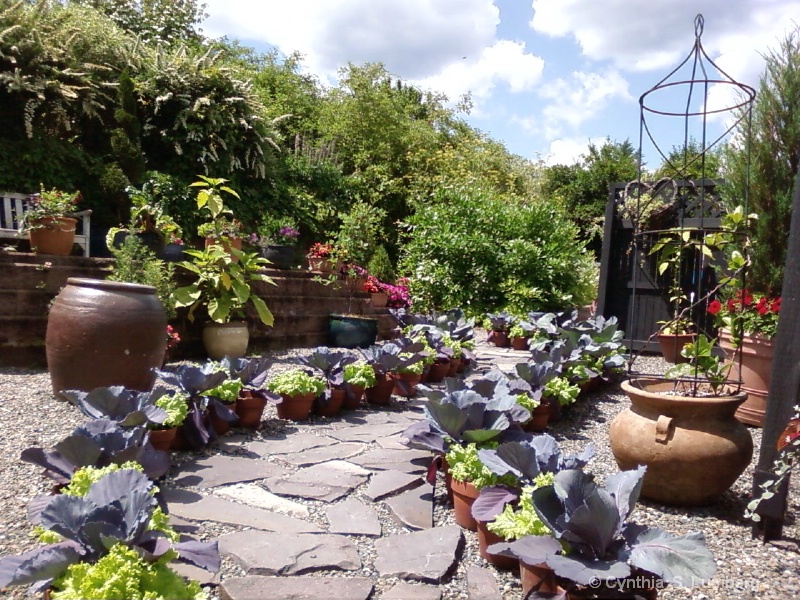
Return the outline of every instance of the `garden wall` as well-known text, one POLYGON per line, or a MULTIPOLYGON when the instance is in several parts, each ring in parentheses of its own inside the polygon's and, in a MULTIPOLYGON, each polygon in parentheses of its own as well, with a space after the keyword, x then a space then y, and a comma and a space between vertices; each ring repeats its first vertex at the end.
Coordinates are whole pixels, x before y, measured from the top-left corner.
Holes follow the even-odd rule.
MULTIPOLYGON (((104 279, 110 271, 113 259, 96 258, 44 256, 26 253, 0 251, 0 366, 46 366, 44 345, 49 304, 71 276, 104 279)), ((379 318, 379 339, 390 337, 394 323, 387 309, 372 309, 366 293, 356 293, 351 300, 347 289, 342 286, 325 284, 315 280, 312 272, 267 270, 277 285, 257 284, 254 289, 265 301, 275 316, 275 326, 271 328, 252 325, 250 351, 296 347, 310 347, 327 344, 328 315, 335 313, 361 313, 379 318)), ((183 314, 171 321, 181 335, 182 341, 173 359, 205 357, 202 347, 200 325, 189 323, 183 314)))

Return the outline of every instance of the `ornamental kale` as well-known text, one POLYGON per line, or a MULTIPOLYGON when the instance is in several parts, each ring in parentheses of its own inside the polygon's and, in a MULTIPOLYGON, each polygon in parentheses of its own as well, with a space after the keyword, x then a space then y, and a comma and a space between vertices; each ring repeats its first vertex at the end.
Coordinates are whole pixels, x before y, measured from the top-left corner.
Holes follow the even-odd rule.
POLYGON ((153 426, 162 425, 167 418, 166 412, 157 406, 157 400, 167 394, 167 389, 158 387, 150 392, 142 392, 129 390, 121 386, 97 388, 89 392, 71 390, 62 392, 67 399, 74 404, 88 417, 92 419, 108 419, 118 422, 121 426, 128 427, 143 425, 153 426))
MULTIPOLYGON (((579 586, 609 584, 645 572, 664 582, 689 587, 712 577, 716 570, 714 559, 707 547, 702 532, 675 536, 660 529, 627 522, 640 493, 645 466, 636 470, 617 473, 607 479, 605 487, 598 486, 591 476, 580 470, 568 469, 556 473, 553 485, 536 489, 532 494, 532 502, 539 517, 549 530, 551 535, 526 536, 514 542, 494 544, 487 549, 490 553, 514 556, 529 565, 547 564, 559 578, 571 583, 569 590, 579 586)), ((541 599, 551 597, 534 591, 528 598, 541 599)))

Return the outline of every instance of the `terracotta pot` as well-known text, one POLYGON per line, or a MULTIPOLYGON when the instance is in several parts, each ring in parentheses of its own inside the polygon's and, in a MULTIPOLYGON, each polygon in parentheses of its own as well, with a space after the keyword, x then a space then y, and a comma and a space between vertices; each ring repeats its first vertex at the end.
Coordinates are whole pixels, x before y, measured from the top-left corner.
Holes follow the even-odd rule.
POLYGON ((506 348, 511 346, 509 335, 507 331, 494 331, 494 330, 489 333, 488 339, 489 343, 493 344, 497 347, 502 347, 506 348))
POLYGON ((181 425, 176 428, 176 433, 170 446, 170 450, 181 451, 190 450, 190 445, 184 433, 183 425, 181 425))
POLYGON ((340 413, 346 396, 346 390, 343 388, 335 388, 331 390, 331 397, 327 403, 323 403, 320 398, 315 398, 313 409, 314 414, 325 417, 334 417, 340 413))
POLYGON ((98 387, 123 386, 131 390, 150 391, 155 383, 154 369, 161 367, 166 347, 166 315, 153 287, 135 284, 80 278, 68 278, 66 285, 56 297, 49 314, 46 335, 46 356, 54 393, 59 399, 61 390, 75 390, 90 391, 98 387))
POLYGON ((404 397, 409 398, 416 396, 416 385, 421 382, 422 375, 420 374, 403 372, 404 373, 395 373, 391 374, 391 377, 394 382, 393 394, 404 397))
POLYGON ((729 375, 732 380, 742 380, 742 390, 747 393, 747 400, 736 410, 736 416, 739 421, 754 426, 763 427, 771 378, 773 347, 773 340, 760 335, 744 335, 740 349, 735 347, 729 331, 721 330, 719 338, 719 345, 725 352, 732 367, 729 375))
POLYGON ((693 332, 688 334, 658 334, 658 340, 659 346, 663 357, 667 362, 675 364, 688 362, 688 359, 681 355, 681 351, 686 344, 694 341, 695 337, 693 332))
MULTIPOLYGON (((205 237, 205 249, 212 245, 219 245, 230 254, 231 247, 241 251, 242 249, 242 238, 233 238, 224 237, 219 239, 210 237, 205 237)), ((238 262, 238 257, 232 257, 232 262, 238 262)))
POLYGON ((487 549, 489 545, 506 541, 499 536, 488 529, 486 521, 477 521, 477 534, 479 546, 479 554, 486 561, 499 569, 508 570, 515 570, 519 568, 519 560, 513 557, 489 553, 487 549))
POLYGON ((526 351, 529 349, 528 346, 529 341, 527 337, 514 337, 510 339, 511 346, 514 350, 521 351, 526 351))
POLYGON ((315 398, 313 393, 292 396, 281 394, 282 402, 277 405, 278 418, 296 421, 308 420, 315 398))
POLYGON ((749 431, 734 416, 736 409, 746 400, 746 393, 733 393, 728 396, 698 398, 663 394, 672 389, 673 383, 643 378, 622 382, 622 388, 631 400, 631 407, 618 414, 610 426, 610 447, 621 470, 629 470, 641 465, 647 465, 641 495, 666 504, 698 505, 712 502, 731 486, 747 467, 752 456, 753 444, 749 431))
MULTIPOLYGON (((229 432, 232 426, 231 422, 225 420, 217 416, 213 408, 209 408, 209 420, 210 424, 217 435, 223 435, 229 432)), ((233 409, 233 406, 229 407, 233 409)))
POLYGON ((523 429, 528 432, 544 432, 550 419, 550 414, 551 410, 549 404, 543 401, 537 408, 532 411, 531 419, 523 425, 523 429))
POLYGON ((466 371, 469 367, 471 362, 470 359, 466 358, 467 357, 462 357, 461 362, 458 369, 458 373, 462 373, 466 371))
POLYGON ((451 479, 450 482, 450 487, 452 491, 455 517, 456 523, 463 528, 473 531, 477 531, 477 522, 471 512, 471 507, 475 500, 479 494, 479 490, 469 482, 461 482, 451 479))
MULTIPOLYGON (((658 600, 658 588, 650 587, 643 587, 642 582, 653 581, 654 577, 643 572, 638 572, 630 577, 624 584, 591 586, 580 586, 566 593, 567 600, 578 600, 584 598, 596 598, 606 600, 633 600, 638 597, 647 600, 658 600)), ((562 594, 566 592, 558 583, 555 574, 546 564, 531 566, 520 560, 519 565, 521 582, 524 596, 534 589, 543 594, 562 594)))
POLYGON ((166 429, 154 429, 149 432, 149 437, 151 445, 157 450, 168 451, 170 448, 177 434, 177 427, 174 427, 166 429))
POLYGON ((456 376, 461 362, 461 358, 451 358, 449 362, 448 370, 446 376, 447 377, 454 377, 456 376))
POLYGON ((387 306, 388 302, 388 294, 384 293, 370 293, 370 303, 373 308, 383 308, 387 306))
POLYGON ((374 405, 389 405, 391 397, 395 384, 394 380, 385 376, 379 376, 374 386, 365 389, 365 395, 368 403, 374 405))
POLYGON ((562 408, 563 408, 558 400, 552 400, 548 398, 543 398, 542 401, 544 403, 548 406, 549 415, 548 422, 554 422, 560 419, 562 414, 562 408))
POLYGON ((310 270, 320 272, 324 274, 331 274, 338 271, 338 265, 326 258, 321 258, 307 257, 310 270))
POLYGON ((343 409, 352 410, 359 408, 361 404, 365 391, 364 386, 351 385, 352 395, 346 396, 342 406, 343 409))
POLYGON ((44 217, 30 222, 37 227, 29 230, 29 238, 31 249, 37 254, 46 254, 66 256, 71 254, 75 238, 77 219, 69 217, 44 217))
POLYGON ((450 367, 450 363, 448 359, 447 361, 437 361, 430 365, 427 377, 427 382, 432 383, 439 383, 446 377, 450 367))
POLYGON ((234 410, 239 417, 238 426, 243 428, 252 429, 257 429, 260 424, 262 415, 267 402, 265 398, 248 390, 241 390, 234 407, 234 410))

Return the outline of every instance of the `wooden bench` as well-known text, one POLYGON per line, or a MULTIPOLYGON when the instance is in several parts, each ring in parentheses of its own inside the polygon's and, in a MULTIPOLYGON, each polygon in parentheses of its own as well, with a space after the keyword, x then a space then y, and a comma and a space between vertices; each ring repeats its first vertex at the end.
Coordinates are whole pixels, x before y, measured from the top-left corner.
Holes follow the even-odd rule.
MULTIPOLYGON (((28 239, 28 232, 20 232, 20 223, 26 208, 26 201, 30 195, 11 192, 0 192, 0 239, 10 239, 15 240, 28 239)), ((90 253, 90 224, 92 211, 87 209, 68 215, 78 219, 78 223, 75 238, 75 243, 82 247, 84 256, 88 257, 90 253)))

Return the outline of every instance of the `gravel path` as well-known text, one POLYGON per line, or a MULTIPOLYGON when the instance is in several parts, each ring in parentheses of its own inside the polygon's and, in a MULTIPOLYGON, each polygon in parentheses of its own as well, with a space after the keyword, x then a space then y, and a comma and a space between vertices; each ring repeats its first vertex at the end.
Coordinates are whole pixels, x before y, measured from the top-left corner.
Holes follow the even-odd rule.
MULTIPOLYGON (((800 592, 800 528, 796 519, 800 506, 800 491, 795 480, 791 494, 788 524, 784 527, 784 542, 769 545, 751 537, 751 526, 741 517, 749 496, 753 465, 715 505, 699 508, 674 508, 641 500, 633 516, 637 522, 657 526, 676 534, 699 530, 705 532, 708 544, 717 560, 719 571, 710 583, 691 589, 669 587, 658 596, 665 600, 694 600, 783 599, 797 597, 800 592)), ((0 556, 23 552, 36 545, 25 517, 28 499, 51 488, 39 468, 19 460, 19 453, 28 446, 51 447, 85 419, 77 409, 52 398, 48 374, 44 371, 2 368, 0 372, 0 422, 3 432, 0 439, 0 556)), ((614 416, 629 405, 626 396, 615 386, 583 399, 568 411, 561 420, 547 428, 567 450, 576 451, 593 441, 598 453, 588 468, 601 480, 617 470, 608 442, 608 427, 614 416)), ((464 531, 467 542, 460 565, 451 579, 439 587, 445 600, 466 600, 466 565, 488 566, 478 555, 476 534, 464 531)), ((265 416, 265 428, 246 437, 253 439, 283 431, 318 431, 337 427, 337 419, 324 419, 308 425, 287 423, 277 419, 272 406, 268 406, 265 416)), ((372 576, 376 582, 374 599, 397 581, 378 578, 374 565, 374 539, 355 537, 364 567, 353 573, 326 573, 337 576, 372 576)), ((452 509, 446 499, 442 485, 436 485, 434 516, 436 525, 454 523, 452 509)), ((503 599, 514 600, 521 598, 518 576, 495 570, 503 599)), ((275 370, 287 368, 304 349, 273 353, 275 370)), ((385 535, 406 531, 384 510, 379 514, 385 535)), ((312 519, 324 524, 324 510, 329 504, 302 500, 311 509, 312 519)), ((216 525, 204 525, 202 537, 209 538, 238 528, 216 525)), ((225 560, 221 578, 242 574, 239 568, 225 560)), ((665 365, 660 358, 646 358, 648 371, 662 370, 665 365)), ((232 444, 208 449, 204 453, 237 452, 232 444)), ((179 464, 197 455, 190 453, 175 453, 173 460, 179 464)), ((761 439, 761 429, 751 428, 757 454, 761 439)), ((23 598, 22 590, 13 590, 2 597, 23 598)))

